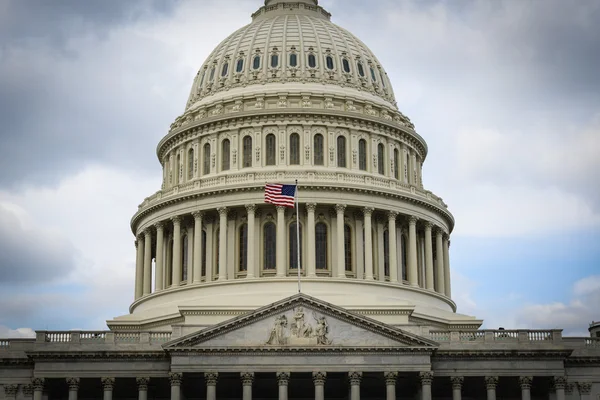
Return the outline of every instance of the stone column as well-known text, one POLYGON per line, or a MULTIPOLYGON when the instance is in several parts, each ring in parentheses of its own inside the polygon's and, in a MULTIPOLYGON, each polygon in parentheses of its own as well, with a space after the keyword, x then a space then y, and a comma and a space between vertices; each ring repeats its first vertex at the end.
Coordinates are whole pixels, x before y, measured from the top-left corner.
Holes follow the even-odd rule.
POLYGON ((187 283, 188 285, 193 283, 194 278, 193 274, 194 274, 193 266, 194 246, 194 234, 195 228, 191 225, 187 227, 187 283))
POLYGON ((191 213, 194 218, 194 225, 193 264, 193 282, 197 283, 201 282, 202 274, 201 270, 202 258, 202 225, 203 213, 199 211, 191 213))
POLYGON ((171 395, 170 400, 180 400, 181 396, 182 373, 179 373, 169 372, 169 380, 171 388, 171 395))
POLYGON ((432 224, 428 222, 425 225, 425 261, 426 283, 425 287, 429 290, 434 291, 434 281, 433 258, 432 235, 432 224))
POLYGON ((566 377, 562 376, 555 376, 557 377, 553 377, 553 379, 552 384, 556 394, 556 400, 565 400, 565 387, 567 383, 566 377))
POLYGON ((396 218, 399 212, 391 211, 388 214, 388 227, 389 249, 389 258, 390 280, 392 283, 396 283, 399 281, 398 276, 398 269, 396 239, 396 218))
POLYGON ((324 400, 324 387, 326 379, 326 372, 313 372, 313 378, 315 393, 315 400, 324 400))
POLYGON ((252 400, 252 386, 254 379, 254 373, 252 372, 241 372, 240 374, 242 382, 243 395, 242 400, 252 400))
POLYGON ((431 387, 432 382, 433 378, 433 372, 429 371, 424 371, 426 372, 420 372, 420 374, 419 374, 421 382, 422 400, 432 400, 431 387))
POLYGON ((173 259, 171 264, 172 266, 172 282, 171 286, 176 287, 180 285, 181 281, 182 266, 181 247, 181 218, 178 216, 172 218, 173 226, 173 252, 172 250, 173 259))
POLYGON ((144 231, 145 238, 144 241, 144 253, 143 276, 143 295, 147 295, 151 293, 152 261, 152 232, 150 228, 149 228, 144 231))
POLYGON ((164 289, 164 229, 164 224, 161 222, 157 222, 155 226, 157 233, 156 247, 155 270, 155 291, 162 290, 164 289))
POLYGON ((143 293, 143 279, 144 247, 144 235, 138 235, 135 242, 136 250, 136 263, 135 286, 135 299, 142 297, 143 293))
POLYGON ((336 204, 335 208, 336 210, 337 251, 337 278, 346 278, 345 267, 345 256, 344 233, 344 212, 346 208, 346 204, 336 204))
POLYGON ((113 394, 113 389, 115 382, 115 378, 111 377, 104 377, 100 379, 103 387, 103 400, 112 400, 113 394))
POLYGON ((396 383, 398 375, 398 373, 396 372, 385 372, 384 375, 386 386, 386 400, 396 400, 396 383))
POLYGON ((32 378, 31 383, 32 381, 33 393, 33 400, 42 400, 43 391, 44 387, 44 379, 42 378, 32 378))
POLYGON ((443 258, 443 233, 441 229, 437 229, 436 232, 436 280, 437 292, 441 294, 445 294, 445 284, 443 258))
POLYGON ((417 218, 412 215, 409 219, 409 232, 408 255, 407 259, 408 265, 408 279, 411 286, 418 286, 417 254, 416 224, 417 218))
POLYGON ((255 218, 256 204, 247 204, 245 207, 247 211, 247 273, 246 278, 255 278, 257 275, 255 260, 255 237, 255 218))
POLYGON ((227 217, 228 209, 225 207, 221 207, 216 210, 218 211, 220 220, 219 225, 219 246, 218 250, 219 254, 218 261, 218 276, 217 280, 222 281, 227 279, 226 269, 227 267, 227 217))
POLYGON ((72 377, 70 378, 66 378, 66 381, 68 385, 68 400, 77 400, 79 387, 80 379, 76 377, 72 377))
POLYGON ((530 394, 532 379, 534 379, 530 376, 523 376, 519 377, 519 382, 521 389, 521 394, 522 400, 531 400, 531 394, 530 394))
POLYGON ((138 400, 147 400, 148 396, 148 386, 150 378, 148 377, 138 377, 137 376, 136 381, 138 388, 138 400))
POLYGON ((6 384, 5 386, 4 384, 5 398, 7 400, 16 400, 16 396, 18 392, 19 385, 15 384, 6 384))
POLYGON ((307 240, 308 244, 307 251, 308 260, 307 267, 307 277, 316 277, 316 260, 315 227, 315 217, 316 203, 306 203, 307 213, 307 240))
POLYGON ((360 400, 360 385, 362 378, 362 372, 358 372, 354 371, 355 372, 350 372, 348 373, 350 385, 350 400, 360 400))
POLYGON ((496 387, 498 383, 498 377, 496 376, 486 376, 485 378, 485 382, 487 393, 487 400, 496 400, 496 387))
POLYGON ((449 235, 444 233, 443 242, 443 253, 444 275, 444 279, 445 293, 447 297, 451 297, 451 284, 450 273, 449 250, 449 235))
POLYGON ((592 386, 591 382, 578 382, 577 385, 578 387, 581 400, 591 400, 591 386, 592 386))
POLYGON ((461 376, 453 376, 449 379, 451 379, 452 387, 452 399, 455 400, 461 400, 462 396, 462 387, 464 380, 465 379, 461 376))
POLYGON ((216 387, 218 379, 218 372, 206 372, 204 375, 205 380, 207 388, 207 395, 206 399, 209 400, 216 400, 216 387))
POLYGON ((286 257, 285 230, 285 206, 276 206, 277 212, 276 239, 276 277, 285 277, 287 274, 286 262, 285 261, 286 257))
POLYGON ((356 279, 364 279, 364 236, 363 220, 361 215, 357 211, 354 215, 355 226, 354 243, 354 248, 353 250, 355 255, 356 275, 356 279))
POLYGON ((290 372, 277 372, 276 375, 278 383, 279 392, 279 396, 278 399, 281 400, 288 400, 288 385, 290 377, 290 372))
POLYGON ((374 280, 373 259, 372 229, 372 223, 371 219, 374 208, 368 207, 363 208, 364 222, 364 242, 365 250, 364 254, 365 258, 365 280, 374 280))

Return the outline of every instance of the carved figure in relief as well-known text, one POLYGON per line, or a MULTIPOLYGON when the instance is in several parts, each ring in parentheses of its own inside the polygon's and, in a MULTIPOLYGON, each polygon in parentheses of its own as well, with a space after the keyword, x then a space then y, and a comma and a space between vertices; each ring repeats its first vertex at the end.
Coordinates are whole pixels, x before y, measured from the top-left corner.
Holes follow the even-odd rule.
POLYGON ((294 336, 302 338, 307 338, 311 337, 313 329, 311 325, 305 322, 304 317, 304 312, 302 307, 298 307, 294 316, 294 321, 291 326, 291 331, 294 336))
POLYGON ((326 320, 324 316, 317 317, 315 313, 313 313, 313 317, 316 322, 316 326, 314 331, 314 335, 317 339, 317 344, 322 345, 329 345, 333 342, 327 336, 329 332, 329 327, 326 320))
POLYGON ((273 345, 285 345, 287 342, 286 334, 287 323, 288 325, 287 317, 284 315, 275 318, 275 323, 271 331, 270 336, 266 344, 273 345))

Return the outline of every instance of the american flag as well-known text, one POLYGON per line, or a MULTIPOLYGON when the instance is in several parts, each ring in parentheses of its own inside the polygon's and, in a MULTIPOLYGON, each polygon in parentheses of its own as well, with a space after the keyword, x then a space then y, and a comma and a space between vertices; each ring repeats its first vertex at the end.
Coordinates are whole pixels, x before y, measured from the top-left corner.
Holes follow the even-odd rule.
POLYGON ((291 207, 293 208, 295 204, 296 185, 272 184, 267 184, 265 187, 265 203, 268 203, 276 205, 291 207))

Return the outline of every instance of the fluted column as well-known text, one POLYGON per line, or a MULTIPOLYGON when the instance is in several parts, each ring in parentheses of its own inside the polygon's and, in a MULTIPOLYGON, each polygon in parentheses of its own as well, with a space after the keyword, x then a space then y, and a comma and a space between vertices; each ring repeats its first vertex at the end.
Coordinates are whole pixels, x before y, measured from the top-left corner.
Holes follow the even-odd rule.
POLYGON ((147 400, 148 398, 148 386, 150 378, 148 377, 137 377, 136 379, 136 383, 138 387, 138 400, 147 400))
POLYGON ((432 237, 432 224, 428 222, 425 225, 425 273, 426 271, 425 287, 429 290, 435 291, 434 284, 434 275, 432 237))
POLYGON ((398 373, 396 372, 385 372, 384 375, 386 386, 386 400, 396 400, 396 383, 398 375, 398 373))
POLYGON ((496 376, 486 376, 485 378, 485 382, 487 393, 487 400, 496 400, 496 387, 498 383, 498 377, 496 376))
POLYGON ((206 372, 204 375, 205 380, 206 384, 207 394, 206 400, 216 400, 216 387, 218 379, 218 372, 206 372))
POLYGON ((241 372, 240 374, 242 383, 243 395, 242 400, 252 400, 252 386, 254 379, 254 373, 252 372, 241 372))
POLYGON ((80 379, 76 377, 69 377, 71 378, 66 378, 66 380, 68 387, 68 400, 77 400, 79 387, 80 379))
POLYGON ((144 235, 138 235, 135 241, 136 251, 136 262, 135 285, 135 299, 142 297, 143 293, 143 274, 144 266, 143 268, 144 260, 144 235))
POLYGON ((155 271, 155 291, 162 290, 164 289, 164 229, 164 224, 161 222, 157 222, 155 226, 157 234, 156 246, 155 271))
POLYGON ((178 373, 170 372, 169 375, 169 379, 171 390, 171 400, 180 400, 181 396, 182 373, 178 373))
POLYGON ((18 391, 19 385, 15 384, 6 384, 5 386, 4 384, 5 398, 7 400, 16 400, 16 396, 18 391))
POLYGON ((553 377, 552 385, 556 394, 556 400, 565 400, 565 386, 567 385, 567 381, 565 377, 563 376, 555 376, 557 377, 553 377))
POLYGON ((375 208, 367 207, 363 208, 364 222, 364 236, 365 250, 364 254, 365 258, 365 280, 374 280, 373 259, 372 229, 372 214, 375 208))
POLYGON ((281 277, 286 276, 286 265, 285 258, 286 253, 285 244, 285 211, 286 207, 282 206, 276 206, 277 214, 276 237, 276 276, 281 277))
POLYGON ((195 228, 190 224, 187 228, 187 267, 186 265, 187 273, 186 282, 188 285, 193 283, 194 276, 193 275, 194 272, 193 267, 194 245, 194 234, 195 228))
POLYGON ((362 372, 358 372, 354 371, 348 373, 349 380, 350 384, 350 400, 360 400, 360 385, 362 378, 362 372))
POLYGON ((389 263, 390 281, 394 283, 398 283, 398 265, 397 261, 396 230, 396 218, 399 212, 391 211, 388 214, 388 227, 389 249, 389 263))
POLYGON ((450 271, 449 248, 449 235, 444 233, 443 242, 443 254, 444 274, 444 278, 445 294, 447 297, 451 297, 451 278, 450 271))
POLYGON ((443 231, 440 229, 436 229, 436 266, 435 264, 436 271, 436 280, 437 292, 441 294, 445 294, 445 281, 444 274, 443 251, 443 231))
POLYGON ((412 215, 409 219, 409 232, 408 255, 407 259, 408 263, 408 279, 411 286, 418 286, 417 256, 417 247, 416 230, 416 226, 417 218, 412 215))
POLYGON ((113 394, 113 389, 115 382, 115 378, 111 377, 104 377, 100 379, 103 387, 103 400, 112 400, 113 394))
POLYGON ((257 274, 255 263, 255 218, 256 204, 247 204, 245 207, 247 211, 247 273, 246 278, 255 278, 257 274))
POLYGON ((279 394, 278 399, 281 400, 288 400, 288 387, 290 376, 290 372, 277 372, 276 375, 278 383, 279 394))
POLYGON ((194 218, 194 236, 193 253, 194 251, 193 260, 193 282, 197 283, 201 282, 202 274, 201 270, 202 258, 202 229, 203 213, 199 211, 191 213, 194 218))
POLYGON ((324 387, 326 379, 326 372, 313 372, 313 378, 315 393, 315 400, 324 400, 324 387))
POLYGON ((532 379, 534 379, 530 376, 523 376, 519 377, 519 382, 521 389, 521 394, 522 400, 531 400, 531 394, 530 394, 532 379))
POLYGON ((577 384, 581 400, 591 400, 591 386, 592 386, 591 382, 578 382, 577 384))
POLYGON ((152 248, 151 250, 152 242, 152 232, 150 228, 149 228, 144 231, 145 238, 144 241, 144 254, 143 277, 143 295, 147 295, 151 293, 151 284, 152 262, 152 248))
POLYGON ((449 379, 451 379, 452 387, 452 399, 455 400, 461 400, 462 396, 462 387, 464 380, 465 379, 461 376, 453 376, 449 379))
POLYGON ((173 249, 172 253, 173 259, 171 264, 172 266, 172 282, 171 286, 175 287, 179 286, 181 282, 182 264, 182 260, 181 253, 182 249, 181 242, 181 218, 178 216, 172 218, 173 226, 173 249))
POLYGON ((424 371, 426 372, 420 372, 419 376, 420 376, 422 396, 422 400, 432 400, 431 386, 433 378, 433 372, 429 371, 424 371))
POLYGON ((316 277, 316 257, 315 224, 315 217, 316 203, 306 203, 307 213, 307 240, 308 244, 307 251, 308 249, 307 256, 308 254, 307 275, 309 277, 316 277))
POLYGON ((32 378, 31 383, 32 381, 33 393, 33 400, 42 400, 43 391, 45 382, 43 378, 32 378))
POLYGON ((337 241, 337 250, 336 248, 337 256, 337 278, 346 278, 345 269, 345 256, 344 233, 344 212, 346 208, 346 204, 338 204, 335 206, 336 212, 336 227, 337 233, 336 237, 337 241))
POLYGON ((225 207, 221 207, 217 209, 219 216, 220 220, 219 227, 219 243, 218 272, 218 278, 217 280, 221 281, 226 280, 227 276, 227 271, 226 273, 227 265, 227 219, 228 209, 225 207))

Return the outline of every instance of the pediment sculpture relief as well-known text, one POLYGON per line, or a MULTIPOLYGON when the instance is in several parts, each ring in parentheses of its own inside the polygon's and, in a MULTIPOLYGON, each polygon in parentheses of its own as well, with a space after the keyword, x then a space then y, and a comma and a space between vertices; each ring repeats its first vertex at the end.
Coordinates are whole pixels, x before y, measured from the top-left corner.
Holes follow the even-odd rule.
POLYGON ((305 314, 302 307, 297 307, 294 311, 291 322, 288 325, 288 317, 284 314, 276 317, 268 339, 266 343, 268 345, 331 345, 332 341, 329 337, 329 326, 325 317, 312 313, 314 324, 305 320, 305 314))

